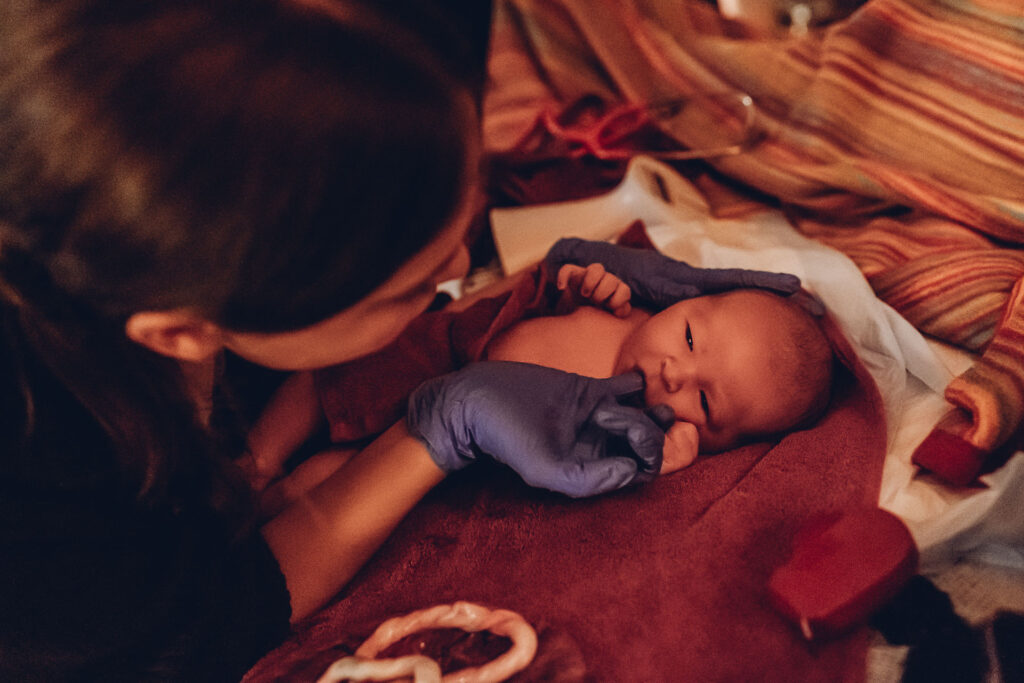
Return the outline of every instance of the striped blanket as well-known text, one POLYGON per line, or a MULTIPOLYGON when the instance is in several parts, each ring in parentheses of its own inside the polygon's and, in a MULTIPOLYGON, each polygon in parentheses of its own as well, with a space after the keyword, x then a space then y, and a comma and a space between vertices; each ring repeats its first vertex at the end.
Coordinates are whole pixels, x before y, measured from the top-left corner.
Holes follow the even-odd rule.
MULTIPOLYGON (((754 38, 699 0, 501 0, 496 4, 490 63, 490 88, 485 101, 485 139, 490 154, 553 153, 536 145, 538 124, 582 101, 597 101, 609 109, 704 94, 747 93, 757 109, 756 136, 741 153, 709 159, 714 172, 781 206, 800 230, 846 253, 857 263, 877 293, 924 333, 980 354, 978 362, 946 389, 951 411, 917 450, 914 461, 954 484, 972 482, 990 454, 1014 440, 1024 417, 1024 119, 1024 7, 1019 0, 869 0, 847 18, 818 33, 790 39, 754 38)), ((704 105, 658 126, 681 149, 712 149, 737 140, 744 123, 735 108, 704 105)), ((647 151, 635 138, 623 141, 637 151, 647 151)))

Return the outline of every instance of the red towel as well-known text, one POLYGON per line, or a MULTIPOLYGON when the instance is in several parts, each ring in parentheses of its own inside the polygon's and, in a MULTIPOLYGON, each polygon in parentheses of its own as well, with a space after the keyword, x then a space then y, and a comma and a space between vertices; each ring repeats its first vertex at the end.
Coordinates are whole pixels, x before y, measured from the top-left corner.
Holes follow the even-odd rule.
MULTIPOLYGON (((795 533, 808 519, 876 504, 885 450, 883 409, 873 382, 836 334, 835 346, 853 370, 841 384, 825 417, 814 428, 788 435, 777 443, 752 445, 711 457, 701 457, 692 467, 649 484, 593 499, 573 500, 524 486, 512 473, 490 464, 480 464, 449 478, 414 509, 382 549, 335 601, 250 672, 247 682, 315 678, 335 659, 352 652, 383 619, 437 604, 465 600, 517 611, 537 628, 540 641, 537 659, 517 680, 614 681, 863 681, 869 632, 863 627, 835 640, 810 643, 770 605, 767 584, 772 571, 787 560, 795 533)), ((494 650, 494 642, 478 636, 460 640, 444 633, 427 637, 427 649, 441 647, 450 666, 474 659, 464 649, 494 650)), ((449 336, 460 327, 448 321, 436 327, 449 336)))

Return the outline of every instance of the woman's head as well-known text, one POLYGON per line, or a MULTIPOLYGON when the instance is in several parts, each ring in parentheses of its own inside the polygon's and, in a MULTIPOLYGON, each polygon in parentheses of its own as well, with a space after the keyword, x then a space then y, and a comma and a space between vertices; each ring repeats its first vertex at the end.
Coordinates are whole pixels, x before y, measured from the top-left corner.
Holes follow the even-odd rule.
POLYGON ((14 3, 4 24, 0 77, 0 216, 5 249, 22 249, 40 262, 59 289, 106 317, 124 320, 137 311, 189 309, 232 331, 273 332, 306 327, 362 300, 434 238, 463 201, 473 162, 474 112, 465 91, 411 33, 381 20, 361 4, 215 0, 161 2, 106 0, 102 2, 14 3))
MULTIPOLYGON (((0 5, 0 341, 8 373, 0 389, 23 403, 24 450, 32 451, 32 436, 61 426, 61 415, 47 417, 33 406, 54 405, 49 394, 64 390, 102 429, 111 444, 81 444, 86 452, 113 449, 142 491, 155 493, 179 472, 183 482, 197 480, 194 461, 213 447, 187 394, 178 364, 142 346, 175 358, 198 359, 219 343, 279 364, 282 351, 259 336, 304 329, 352 310, 363 332, 379 323, 398 329, 426 305, 424 282, 466 262, 458 249, 476 168, 476 111, 468 91, 410 28, 378 16, 373 0, 19 0, 0 5), (49 372, 58 382, 39 381, 39 372, 49 372)), ((345 352, 361 354, 387 337, 344 330, 360 341, 345 352)))

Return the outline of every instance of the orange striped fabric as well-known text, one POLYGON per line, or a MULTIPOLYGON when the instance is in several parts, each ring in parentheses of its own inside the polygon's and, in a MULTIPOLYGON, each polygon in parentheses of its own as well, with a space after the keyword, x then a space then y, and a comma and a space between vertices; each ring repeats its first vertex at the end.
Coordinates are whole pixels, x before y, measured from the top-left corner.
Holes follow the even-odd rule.
MULTIPOLYGON (((862 269, 877 293, 926 334, 983 354, 977 364, 949 387, 947 398, 956 408, 942 426, 945 435, 965 442, 961 453, 919 461, 943 476, 943 458, 972 458, 971 479, 984 455, 1011 438, 1024 418, 1024 308, 1020 292, 1024 269, 1024 79, 1024 4, 1019 0, 869 0, 851 16, 816 34, 790 39, 752 39, 699 0, 501 0, 496 6, 490 66, 491 86, 485 101, 485 139, 491 153, 514 149, 543 113, 556 112, 582 96, 596 96, 611 104, 658 102, 695 93, 747 93, 757 106, 759 138, 743 154, 711 160, 718 171, 778 200, 800 230, 847 253, 862 269)), ((713 148, 736 138, 742 125, 739 113, 716 106, 688 110, 662 128, 685 148, 713 148)), ((961 461, 949 480, 966 479, 961 461)))

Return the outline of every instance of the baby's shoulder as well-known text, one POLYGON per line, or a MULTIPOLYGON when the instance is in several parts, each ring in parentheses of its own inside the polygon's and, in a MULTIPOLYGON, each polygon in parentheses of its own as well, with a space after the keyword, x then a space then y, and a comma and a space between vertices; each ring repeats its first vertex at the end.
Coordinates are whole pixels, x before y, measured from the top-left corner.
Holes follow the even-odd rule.
POLYGON ((486 357, 490 360, 527 362, 594 377, 610 376, 623 341, 631 328, 627 322, 602 309, 585 306, 565 315, 531 318, 513 325, 490 342, 486 350, 486 357))

